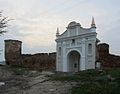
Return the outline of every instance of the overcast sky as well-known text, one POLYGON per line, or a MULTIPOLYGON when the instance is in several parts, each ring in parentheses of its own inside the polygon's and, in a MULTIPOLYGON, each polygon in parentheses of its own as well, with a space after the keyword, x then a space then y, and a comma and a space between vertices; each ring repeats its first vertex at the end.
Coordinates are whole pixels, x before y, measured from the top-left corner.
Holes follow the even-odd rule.
MULTIPOLYGON (((120 5, 120 0, 0 0, 0 9, 3 13, 4 16, 8 16, 11 19, 15 19, 9 22, 9 27, 7 28, 8 32, 4 35, 0 36, 0 49, 4 50, 4 39, 14 39, 21 40, 23 44, 22 45, 23 50, 22 53, 29 53, 31 54, 45 52, 52 52, 56 50, 55 36, 57 27, 59 27, 60 31, 60 33, 64 32, 67 26, 71 21, 75 21, 80 23, 83 27, 90 27, 91 23, 92 16, 94 16, 96 25, 97 27, 97 31, 98 35, 96 36, 102 41, 100 42, 105 42, 109 44, 110 46, 110 51, 111 53, 120 55, 120 5)), ((4 54, 0 55, 0 59, 3 60, 4 56, 4 54)))

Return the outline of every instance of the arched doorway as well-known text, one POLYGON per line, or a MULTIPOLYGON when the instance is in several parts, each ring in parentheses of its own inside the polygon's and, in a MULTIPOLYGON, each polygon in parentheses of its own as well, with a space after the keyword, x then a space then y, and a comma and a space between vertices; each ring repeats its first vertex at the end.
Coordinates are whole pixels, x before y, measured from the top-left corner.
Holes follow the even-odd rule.
POLYGON ((69 72, 78 72, 80 67, 80 53, 76 51, 72 51, 70 52, 69 52, 67 56, 68 66, 69 72))

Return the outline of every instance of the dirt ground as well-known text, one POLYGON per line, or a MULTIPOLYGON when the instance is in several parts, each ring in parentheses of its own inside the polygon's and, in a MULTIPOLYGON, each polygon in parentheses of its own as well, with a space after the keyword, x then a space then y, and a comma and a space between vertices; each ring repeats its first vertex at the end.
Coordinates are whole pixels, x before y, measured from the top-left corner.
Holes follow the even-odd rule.
MULTIPOLYGON (((65 82, 55 81, 49 80, 51 79, 47 76, 50 75, 54 75, 52 74, 54 73, 45 71, 40 73, 39 74, 39 75, 33 77, 32 75, 32 77, 23 75, 16 75, 11 71, 9 69, 9 71, 5 69, 6 68, 0 66, 0 94, 70 94, 70 91, 73 85, 74 87, 75 83, 73 82, 65 82)), ((32 71, 32 73, 37 73, 34 71, 32 71)))

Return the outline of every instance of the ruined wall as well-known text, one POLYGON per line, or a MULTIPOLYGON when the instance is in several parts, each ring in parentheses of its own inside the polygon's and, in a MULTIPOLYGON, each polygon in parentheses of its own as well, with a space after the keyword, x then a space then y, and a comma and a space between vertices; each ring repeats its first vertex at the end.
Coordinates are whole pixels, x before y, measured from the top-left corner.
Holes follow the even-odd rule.
MULTIPOLYGON (((5 54, 6 64, 11 65, 18 65, 26 67, 34 68, 43 69, 55 70, 56 64, 56 52, 52 53, 41 53, 30 55, 32 54, 21 54, 21 50, 22 42, 17 40, 5 40, 5 54)), ((109 53, 109 45, 105 43, 104 43, 97 45, 97 52, 99 53, 98 56, 98 60, 101 64, 101 68, 113 68, 120 67, 120 56, 117 56, 109 53)))
POLYGON ((55 70, 55 65, 56 57, 56 53, 39 53, 37 54, 31 55, 27 55, 23 54, 21 58, 22 62, 21 60, 21 65, 27 67, 41 69, 45 69, 52 70, 50 69, 55 70))
POLYGON ((103 44, 99 44, 97 47, 97 49, 99 53, 99 60, 101 64, 101 68, 115 68, 120 67, 120 56, 117 56, 109 53, 109 45, 105 43, 101 43, 103 44))
POLYGON ((18 65, 26 67, 34 68, 43 69, 55 70, 56 55, 55 51, 54 53, 41 53, 30 55, 32 54, 21 54, 21 52, 22 42, 17 40, 5 40, 5 54, 6 64, 11 65, 18 65))
POLYGON ((9 64, 7 65, 11 64, 15 64, 17 62, 19 65, 20 61, 18 61, 18 59, 21 55, 21 48, 22 42, 17 40, 5 40, 5 54, 6 64, 9 64))

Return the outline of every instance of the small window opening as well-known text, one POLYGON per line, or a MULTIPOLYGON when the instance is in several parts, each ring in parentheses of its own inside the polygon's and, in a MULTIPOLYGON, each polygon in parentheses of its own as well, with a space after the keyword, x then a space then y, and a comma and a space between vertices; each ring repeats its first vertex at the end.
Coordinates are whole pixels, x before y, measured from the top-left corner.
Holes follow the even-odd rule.
POLYGON ((59 47, 59 51, 58 52, 60 56, 61 54, 61 47, 59 47))
POLYGON ((88 44, 88 53, 91 54, 92 52, 92 44, 88 44))
POLYGON ((72 39, 72 43, 75 43, 75 39, 72 39))
POLYGON ((77 64, 75 62, 74 67, 75 68, 77 68, 77 64))

